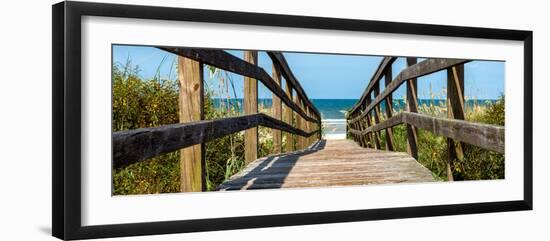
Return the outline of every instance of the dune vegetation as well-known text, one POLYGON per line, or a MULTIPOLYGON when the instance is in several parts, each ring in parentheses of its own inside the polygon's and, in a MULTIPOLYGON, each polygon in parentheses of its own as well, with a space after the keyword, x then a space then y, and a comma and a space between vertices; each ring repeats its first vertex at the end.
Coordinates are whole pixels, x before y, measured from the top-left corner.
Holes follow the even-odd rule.
MULTIPOLYGON (((159 75, 149 79, 141 78, 139 68, 128 61, 123 65, 114 63, 112 74, 113 89, 112 94, 112 130, 116 131, 165 125, 179 122, 178 113, 178 94, 179 88, 177 79, 161 79, 159 75)), ((162 193, 179 192, 180 188, 180 164, 179 150, 121 168, 113 170, 113 195, 162 193)), ((206 163, 206 178, 207 190, 212 190, 222 182, 239 171, 244 167, 244 132, 239 132, 206 143, 206 151, 205 155, 206 163)), ((208 73, 218 81, 222 88, 213 88, 205 84, 205 94, 204 103, 205 119, 218 119, 242 114, 241 102, 236 101, 220 101, 215 105, 213 96, 225 96, 226 100, 236 99, 233 81, 227 73, 216 68, 206 66, 208 73), (217 94, 214 89, 221 92, 217 94)), ((269 128, 259 127, 259 157, 273 153, 272 132, 269 128)), ((271 110, 260 102, 259 111, 265 113, 271 113, 271 110)), ((283 139, 284 146, 287 140, 283 139)))

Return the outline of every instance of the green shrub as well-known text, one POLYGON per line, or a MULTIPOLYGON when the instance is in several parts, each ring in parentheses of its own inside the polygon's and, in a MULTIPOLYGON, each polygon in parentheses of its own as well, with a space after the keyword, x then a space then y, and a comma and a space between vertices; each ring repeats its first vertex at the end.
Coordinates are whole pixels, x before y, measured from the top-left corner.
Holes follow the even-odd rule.
MULTIPOLYGON (((139 68, 133 67, 130 62, 123 66, 113 64, 112 79, 113 86, 112 97, 112 130, 117 131, 148 127, 154 127, 179 122, 178 93, 179 89, 177 80, 161 79, 157 78, 146 80, 139 76, 139 68)), ((123 168, 113 170, 113 195, 162 193, 180 192, 180 159, 179 150, 133 164, 123 168)), ((244 132, 239 132, 205 143, 206 179, 207 190, 212 190, 244 167, 244 132)), ((215 108, 212 96, 216 95, 206 86, 204 102, 205 119, 218 119, 241 114, 239 105, 223 105, 219 108, 215 108)), ((272 150, 272 140, 271 129, 259 127, 259 156, 264 156, 270 154, 272 150)), ((221 81, 230 81, 217 69, 207 66, 221 81)), ((260 105, 260 112, 271 112, 268 108, 260 105)))

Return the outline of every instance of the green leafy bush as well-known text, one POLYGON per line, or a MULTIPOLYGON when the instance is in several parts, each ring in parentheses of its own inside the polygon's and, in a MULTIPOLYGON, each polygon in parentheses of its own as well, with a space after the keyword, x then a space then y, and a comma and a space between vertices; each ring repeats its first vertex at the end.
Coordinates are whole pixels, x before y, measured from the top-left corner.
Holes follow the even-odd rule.
MULTIPOLYGON (((178 92, 179 88, 177 80, 155 78, 146 80, 139 76, 139 67, 134 68, 129 61, 123 66, 114 63, 112 74, 113 89, 112 94, 112 130, 117 131, 148 127, 154 127, 179 122, 178 92)), ((133 164, 123 168, 113 170, 113 194, 118 195, 180 192, 180 159, 179 150, 133 164)), ((239 132, 220 138, 205 143, 206 175, 207 190, 213 190, 222 182, 239 171, 244 167, 244 132, 239 132)), ((216 94, 206 86, 204 102, 205 119, 217 119, 241 114, 239 104, 223 105, 219 107, 215 107, 212 97, 216 94)), ((259 127, 259 155, 264 156, 271 153, 272 145, 271 129, 259 127)), ((231 81, 224 72, 212 67, 206 67, 214 77, 227 84, 231 81)), ((260 106, 261 112, 271 112, 266 107, 260 106)), ((230 88, 221 88, 228 91, 230 88)))

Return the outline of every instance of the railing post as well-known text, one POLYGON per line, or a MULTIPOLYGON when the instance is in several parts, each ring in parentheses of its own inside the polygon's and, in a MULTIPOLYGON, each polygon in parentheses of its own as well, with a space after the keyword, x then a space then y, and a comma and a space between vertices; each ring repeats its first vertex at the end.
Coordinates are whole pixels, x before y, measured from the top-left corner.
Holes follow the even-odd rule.
MULTIPOLYGON (((386 129, 386 150, 392 151, 394 150, 393 139, 393 131, 391 127, 386 129)), ((393 98, 391 93, 385 100, 386 106, 385 110, 386 114, 386 118, 388 119, 392 117, 393 107, 393 98)), ((384 75, 385 82, 385 86, 387 86, 391 83, 392 79, 392 69, 391 65, 390 65, 386 67, 384 75)))
MULTIPOLYGON (((203 91, 203 66, 200 62, 184 57, 178 56, 178 62, 179 96, 179 119, 181 123, 204 120, 203 91)), ((199 192, 206 190, 205 179, 205 161, 204 156, 205 152, 203 143, 182 149, 180 153, 180 192, 199 192)))
MULTIPOLYGON (((310 120, 306 121, 306 128, 308 133, 311 132, 311 126, 312 126, 310 121, 308 121, 310 120)), ((306 144, 307 142, 306 147, 308 147, 311 143, 311 136, 307 137, 306 138, 306 144)), ((311 113, 310 112, 310 108, 306 106, 306 112, 308 117, 312 117, 311 113)))
MULTIPOLYGON (((272 103, 273 117, 276 119, 281 120, 282 111, 282 107, 281 100, 277 95, 273 93, 272 96, 272 103)), ((282 130, 272 129, 273 133, 273 152, 276 153, 281 153, 282 151, 282 130)), ((281 74, 280 69, 276 64, 272 64, 272 73, 274 81, 280 86, 281 86, 281 74)))
MULTIPOLYGON (((417 79, 415 78, 407 80, 406 93, 407 91, 407 108, 409 112, 416 113, 418 112, 417 79)), ((407 132, 407 150, 409 154, 414 158, 418 160, 418 147, 417 128, 411 125, 406 124, 407 132)), ((411 66, 417 63, 417 58, 407 58, 407 66, 411 66)))
MULTIPOLYGON (((245 114, 256 114, 258 111, 258 85, 257 80, 249 77, 244 77, 244 110, 245 114)), ((254 127, 247 130, 245 130, 245 137, 244 141, 245 149, 245 162, 249 163, 257 159, 258 149, 258 128, 254 127)), ((244 61, 257 65, 257 51, 244 51, 244 61)))
MULTIPOLYGON (((300 115, 297 113, 295 113, 296 123, 297 128, 303 130, 304 130, 304 120, 301 115, 300 115)), ((304 148, 304 140, 303 136, 297 135, 297 149, 299 149, 300 150, 304 148)), ((303 105, 301 104, 301 100, 297 93, 294 97, 294 101, 301 110, 303 110, 303 105)))
MULTIPOLYGON (((283 121, 289 124, 294 126, 293 121, 293 110, 289 107, 285 105, 284 104, 283 113, 283 121)), ((284 136, 286 141, 284 148, 284 152, 289 152, 293 150, 293 137, 292 133, 284 132, 284 136)), ((286 82, 285 91, 288 97, 292 100, 293 98, 292 86, 290 84, 288 80, 286 80, 286 82)))
MULTIPOLYGON (((367 143, 365 136, 366 135, 359 135, 359 142, 360 146, 365 147, 366 147, 367 143)), ((364 131, 362 130, 366 129, 364 120, 360 120, 358 121, 357 122, 359 131, 364 131)), ((363 107, 363 105, 361 105, 361 110, 363 107)), ((362 112, 359 112, 359 116, 361 113, 362 112)))
MULTIPOLYGON (((364 146, 368 148, 372 147, 371 146, 371 137, 370 133, 368 133, 362 137, 364 137, 364 146)), ((361 120, 360 121, 361 125, 363 126, 363 130, 369 127, 370 123, 369 125, 370 122, 368 121, 369 115, 368 115, 361 120)), ((359 114, 362 114, 365 110, 367 104, 363 104, 359 106, 359 110, 360 110, 359 114)))
MULTIPOLYGON (((376 104, 373 111, 374 115, 374 125, 379 124, 380 122, 380 109, 379 104, 376 104)), ((380 141, 379 140, 381 139, 380 135, 380 131, 376 131, 375 134, 375 139, 376 147, 377 149, 381 149, 380 141)), ((375 98, 380 94, 379 81, 377 81, 374 85, 374 89, 373 93, 375 98)))
MULTIPOLYGON (((453 119, 465 120, 464 105, 464 65, 459 65, 447 69, 447 108, 448 118, 453 119)), ((450 138, 447 138, 448 155, 447 164, 447 176, 449 181, 454 181, 453 174, 454 165, 453 163, 456 158, 463 159, 463 143, 459 142, 455 144, 454 140, 450 138)))
MULTIPOLYGON (((355 130, 359 129, 359 127, 358 122, 356 122, 352 124, 352 128, 355 130)), ((359 135, 352 133, 354 141, 357 142, 359 142, 359 135)), ((353 114, 355 115, 352 115, 352 119, 357 117, 357 114, 353 114)))
MULTIPOLYGON (((376 134, 372 132, 368 134, 370 135, 369 139, 371 140, 370 143, 370 147, 372 148, 376 148, 380 149, 380 145, 379 140, 376 135, 376 134)), ((367 121, 367 127, 373 126, 374 125, 370 122, 372 121, 370 111, 369 111, 366 116, 367 121)), ((370 92, 366 99, 366 106, 369 106, 372 101, 371 95, 370 92)))

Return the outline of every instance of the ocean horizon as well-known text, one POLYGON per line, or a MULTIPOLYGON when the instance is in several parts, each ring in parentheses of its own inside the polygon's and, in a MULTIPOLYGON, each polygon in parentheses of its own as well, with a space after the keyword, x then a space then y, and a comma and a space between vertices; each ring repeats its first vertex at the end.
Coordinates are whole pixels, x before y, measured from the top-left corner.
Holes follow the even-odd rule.
MULTIPOLYGON (((321 114, 322 120, 345 120, 345 114, 359 99, 311 99, 312 102, 321 114)), ((238 106, 243 106, 243 99, 241 98, 234 99, 214 98, 214 106, 218 108, 229 103, 238 103, 238 106)), ((470 107, 475 104, 480 105, 484 105, 490 103, 494 103, 497 99, 473 99, 469 100, 466 100, 466 107, 470 107)), ((446 99, 419 99, 419 105, 432 103, 438 105, 445 103, 446 99)), ((405 101, 402 99, 393 99, 393 110, 399 111, 405 108, 405 101)), ((260 98, 258 101, 258 105, 264 108, 271 108, 272 104, 272 98, 260 98)), ((385 110, 385 106, 382 103, 381 110, 385 110)))
MULTIPOLYGON (((311 99, 312 102, 321 114, 322 123, 324 128, 324 134, 329 135, 336 135, 340 136, 346 133, 346 122, 345 115, 348 110, 351 109, 358 99, 311 99)), ((214 107, 219 108, 228 104, 233 104, 242 108, 243 104, 243 98, 233 99, 214 98, 214 107)), ((475 104, 480 105, 484 105, 498 101, 495 99, 475 99, 475 100, 466 100, 466 107, 470 107, 475 104)), ((434 104, 439 105, 445 103, 446 99, 419 99, 419 105, 426 104, 434 104)), ((405 101, 402 99, 393 99, 393 108, 395 111, 399 111, 405 108, 405 101)), ((259 106, 269 109, 272 105, 272 98, 261 98, 257 101, 259 106)), ((381 110, 385 112, 385 106, 381 104, 381 110)))

